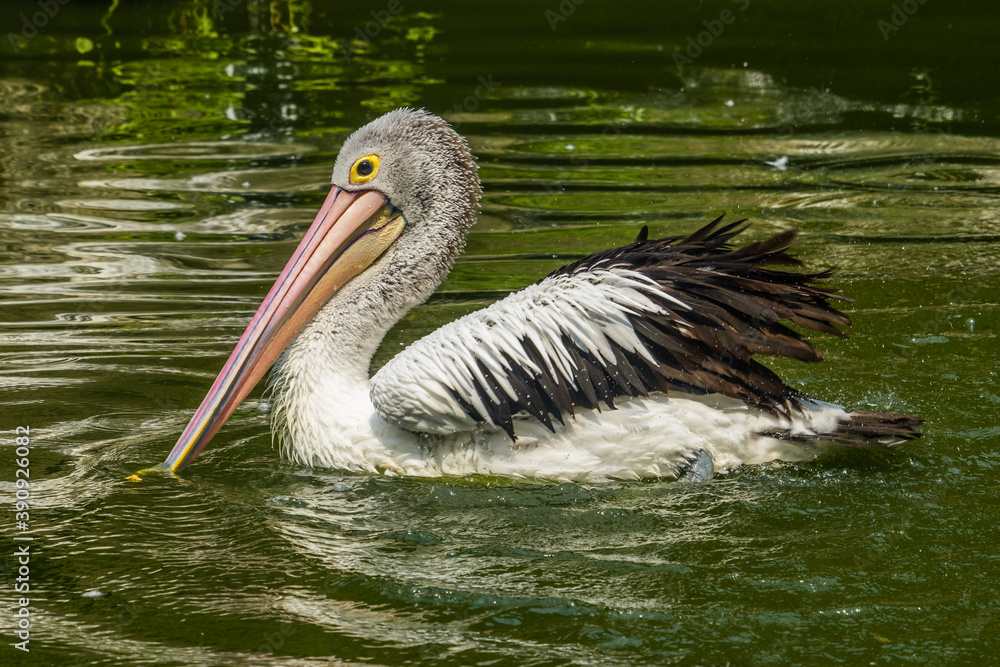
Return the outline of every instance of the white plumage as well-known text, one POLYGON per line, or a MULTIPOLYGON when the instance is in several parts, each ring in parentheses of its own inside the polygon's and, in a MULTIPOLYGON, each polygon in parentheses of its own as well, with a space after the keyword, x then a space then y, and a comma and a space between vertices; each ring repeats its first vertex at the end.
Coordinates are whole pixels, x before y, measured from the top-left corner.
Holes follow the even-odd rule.
MULTIPOLYGON (((414 431, 442 434, 471 430, 481 421, 496 426, 475 387, 478 383, 495 403, 502 399, 483 376, 479 363, 489 370, 508 399, 518 396, 508 378, 515 364, 536 378, 544 369, 526 355, 521 341, 527 338, 542 355, 546 372, 573 379, 577 367, 563 341, 564 336, 581 349, 588 349, 609 366, 616 361, 609 341, 656 363, 629 322, 628 316, 664 312, 649 296, 660 291, 656 284, 638 273, 624 269, 599 269, 551 276, 489 306, 450 323, 417 341, 388 362, 370 381, 371 399, 376 411, 388 421, 414 431), (475 408, 478 419, 467 414, 455 397, 456 393, 475 408)), ((679 308, 689 308, 675 299, 679 308)))
MULTIPOLYGON (((625 398, 617 403, 615 410, 580 410, 552 432, 532 416, 520 415, 514 419, 515 441, 500 429, 484 422, 449 434, 418 433, 386 420, 368 399, 369 388, 327 365, 309 347, 296 345, 286 356, 281 366, 275 423, 287 457, 304 465, 382 474, 423 476, 456 476, 479 475, 580 482, 677 476, 701 450, 709 453, 717 471, 778 459, 801 460, 815 456, 817 443, 778 439, 760 434, 781 429, 802 437, 831 432, 851 418, 841 406, 806 400, 806 409, 793 418, 784 418, 747 406, 744 402, 718 395, 700 396, 677 393, 625 398)), ((409 392, 420 406, 437 404, 427 391, 416 384, 396 385, 397 396, 409 392)), ((441 377, 430 380, 442 390, 446 367, 428 365, 428 359, 408 358, 427 378, 434 375, 430 369, 441 368, 441 377)))

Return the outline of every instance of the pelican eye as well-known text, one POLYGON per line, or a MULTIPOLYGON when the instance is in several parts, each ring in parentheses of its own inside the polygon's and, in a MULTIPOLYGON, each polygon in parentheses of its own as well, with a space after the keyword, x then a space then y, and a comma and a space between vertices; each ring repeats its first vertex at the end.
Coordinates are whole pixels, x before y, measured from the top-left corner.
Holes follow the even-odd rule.
POLYGON ((366 183, 370 181, 377 175, 379 168, 379 159, 377 155, 368 155, 357 160, 351 168, 350 177, 350 182, 356 185, 366 183))

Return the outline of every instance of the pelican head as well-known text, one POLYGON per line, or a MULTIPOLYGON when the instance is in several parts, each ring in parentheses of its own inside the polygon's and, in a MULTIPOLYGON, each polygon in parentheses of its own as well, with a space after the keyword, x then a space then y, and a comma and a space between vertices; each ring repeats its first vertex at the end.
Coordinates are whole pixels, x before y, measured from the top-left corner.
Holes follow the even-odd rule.
POLYGON ((175 472, 189 464, 211 439, 283 352, 309 322, 350 300, 350 286, 362 281, 377 302, 368 303, 366 317, 346 318, 360 328, 375 329, 365 333, 375 342, 360 354, 366 364, 382 336, 405 312, 428 297, 444 278, 464 245, 465 235, 475 221, 480 192, 475 162, 464 139, 441 119, 425 111, 402 108, 386 114, 358 130, 346 140, 333 167, 332 188, 311 226, 260 306, 210 390, 164 463, 151 470, 175 472))

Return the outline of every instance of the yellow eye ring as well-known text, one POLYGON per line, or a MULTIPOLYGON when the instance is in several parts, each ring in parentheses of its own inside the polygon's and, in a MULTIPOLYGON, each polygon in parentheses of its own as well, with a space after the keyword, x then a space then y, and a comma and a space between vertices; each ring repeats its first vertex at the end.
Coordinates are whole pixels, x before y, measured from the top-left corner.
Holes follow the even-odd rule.
POLYGON ((351 184, 358 185, 366 183, 372 180, 377 174, 379 170, 379 157, 373 154, 358 159, 352 166, 349 177, 351 184))

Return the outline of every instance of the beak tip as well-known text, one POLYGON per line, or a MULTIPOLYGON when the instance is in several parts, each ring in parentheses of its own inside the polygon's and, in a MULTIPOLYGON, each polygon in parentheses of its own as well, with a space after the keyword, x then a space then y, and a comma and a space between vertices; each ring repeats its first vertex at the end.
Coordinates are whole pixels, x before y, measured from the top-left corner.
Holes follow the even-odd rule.
POLYGON ((165 462, 152 467, 140 470, 126 478, 127 481, 136 482, 144 481, 144 477, 156 474, 160 474, 166 477, 177 478, 175 469, 169 463, 165 462))

